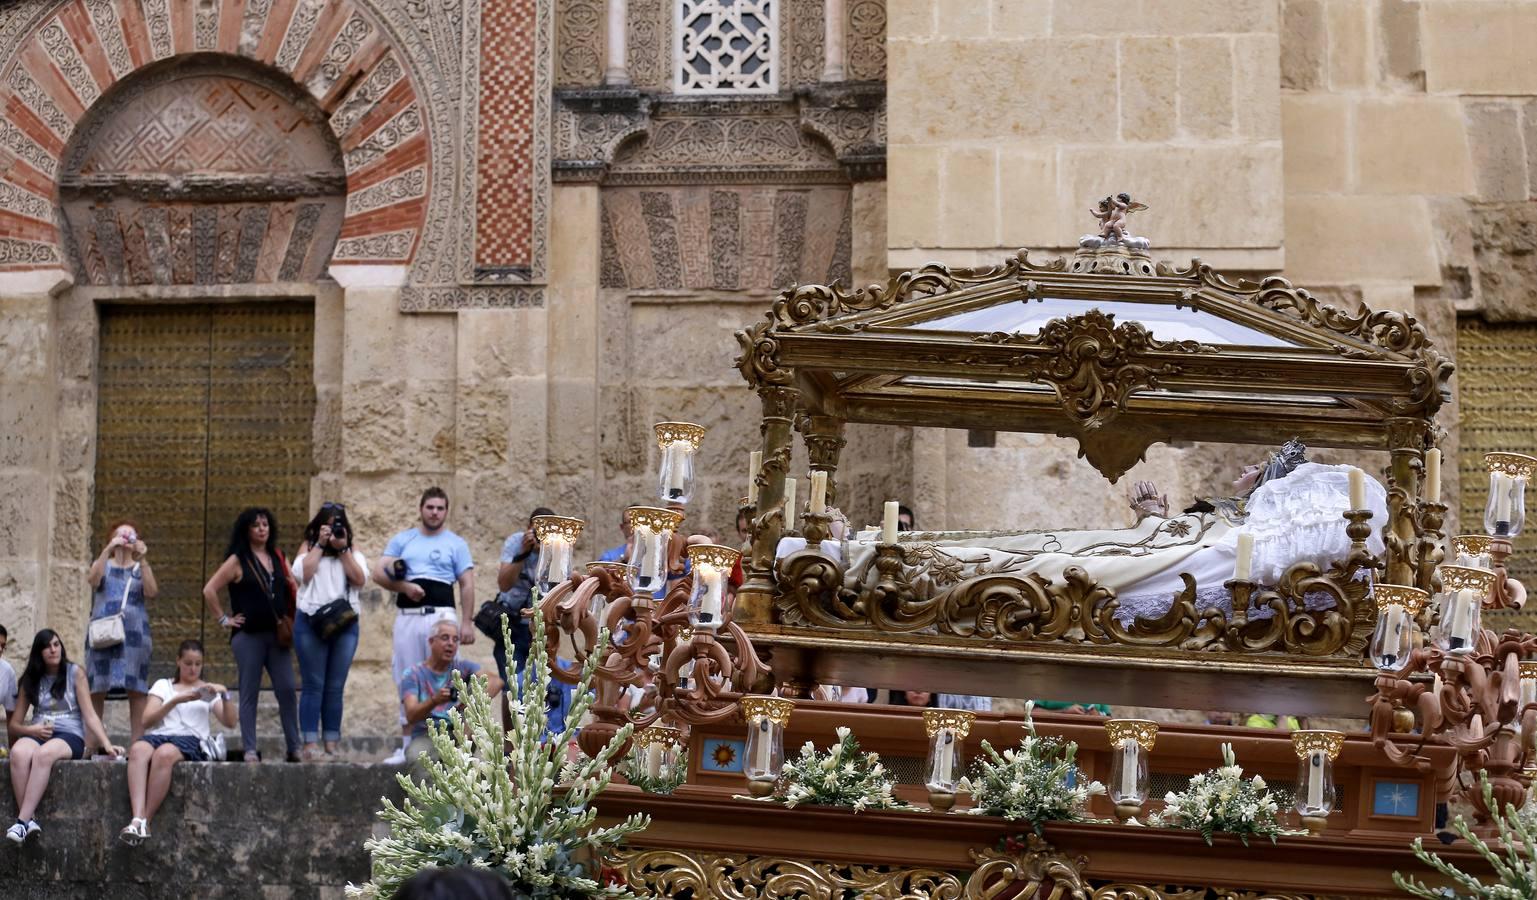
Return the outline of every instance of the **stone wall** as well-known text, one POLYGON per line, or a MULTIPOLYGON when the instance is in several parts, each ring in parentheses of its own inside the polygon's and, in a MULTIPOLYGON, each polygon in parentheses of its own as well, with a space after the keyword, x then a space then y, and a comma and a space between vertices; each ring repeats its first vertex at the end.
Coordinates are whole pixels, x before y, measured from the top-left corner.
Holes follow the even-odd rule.
MULTIPOLYGON (((291 900, 341 900, 346 883, 367 881, 370 863, 362 842, 374 834, 382 796, 401 800, 394 767, 343 764, 309 765, 178 764, 170 795, 151 826, 151 838, 136 850, 119 842, 118 832, 130 819, 125 764, 85 762, 58 763, 37 817, 44 831, 19 848, 7 841, 0 849, 0 892, 12 900, 71 900, 91 896, 138 900, 184 897, 206 900, 246 900, 257 897, 291 900)), ((14 820, 15 804, 7 789, 0 810, 6 821, 14 820)), ((9 783, 8 764, 0 763, 0 777, 9 783)))

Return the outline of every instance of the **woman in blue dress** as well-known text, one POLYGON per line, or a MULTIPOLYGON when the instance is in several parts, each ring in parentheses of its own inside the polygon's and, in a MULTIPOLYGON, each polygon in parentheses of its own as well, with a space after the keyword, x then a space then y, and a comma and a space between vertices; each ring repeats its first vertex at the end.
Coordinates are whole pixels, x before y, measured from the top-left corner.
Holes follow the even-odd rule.
POLYGON ((132 743, 140 737, 149 683, 148 679, 152 642, 145 601, 158 596, 158 587, 147 556, 147 547, 133 522, 124 519, 110 529, 111 538, 91 567, 87 578, 94 592, 91 621, 122 614, 124 640, 114 646, 99 648, 86 647, 86 669, 92 705, 99 719, 103 714, 105 698, 112 691, 126 692, 129 702, 132 743))

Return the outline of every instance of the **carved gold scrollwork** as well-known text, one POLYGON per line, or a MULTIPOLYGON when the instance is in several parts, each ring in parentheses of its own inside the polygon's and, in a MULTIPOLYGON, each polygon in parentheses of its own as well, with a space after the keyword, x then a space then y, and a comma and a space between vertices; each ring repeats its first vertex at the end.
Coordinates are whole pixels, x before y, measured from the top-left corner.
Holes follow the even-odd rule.
POLYGON ((715 900, 786 900, 806 898, 876 897, 893 900, 962 900, 964 888, 960 876, 937 869, 891 867, 730 854, 665 850, 618 850, 616 864, 628 888, 659 897, 673 897, 690 890, 694 897, 715 900))
POLYGON ((988 573, 954 582, 928 598, 919 597, 904 573, 904 554, 922 555, 921 545, 885 545, 877 547, 876 576, 857 588, 846 585, 842 565, 810 548, 778 561, 777 621, 786 625, 887 633, 927 632, 986 641, 1163 647, 1249 654, 1276 652, 1313 656, 1360 657, 1376 623, 1377 609, 1367 598, 1368 583, 1359 575, 1379 564, 1359 541, 1348 558, 1323 572, 1313 563, 1297 563, 1287 569, 1274 587, 1229 581, 1234 610, 1230 617, 1214 606, 1197 609, 1198 585, 1193 577, 1182 572, 1183 587, 1162 616, 1122 623, 1115 591, 1095 581, 1082 567, 1068 567, 1058 582, 1037 574, 988 573), (1331 600, 1332 608, 1308 609, 1308 597, 1331 600))
POLYGON ((1073 858, 1065 855, 1034 833, 1025 835, 1026 841, 1021 847, 1011 840, 1009 849, 988 848, 969 852, 977 867, 967 882, 965 897, 969 900, 990 900, 1001 897, 1031 897, 1040 900, 1062 900, 1069 897, 1079 900, 1089 900, 1090 888, 1081 872, 1089 860, 1083 856, 1073 858), (1021 891, 1018 886, 1022 881, 1027 886, 1021 891))
POLYGON ((1013 368, 1027 378, 1052 385, 1063 408, 1083 429, 1094 430, 1108 423, 1124 408, 1132 392, 1156 386, 1160 377, 1179 373, 1180 367, 1169 362, 1155 367, 1137 359, 1149 352, 1215 353, 1217 349, 1194 341, 1163 341, 1155 339, 1145 326, 1137 322, 1116 323, 1114 316, 1093 308, 1086 313, 1050 321, 1035 334, 993 332, 975 337, 975 341, 1011 346, 1038 347, 1050 352, 1042 356, 1021 356, 1012 361, 1013 368))

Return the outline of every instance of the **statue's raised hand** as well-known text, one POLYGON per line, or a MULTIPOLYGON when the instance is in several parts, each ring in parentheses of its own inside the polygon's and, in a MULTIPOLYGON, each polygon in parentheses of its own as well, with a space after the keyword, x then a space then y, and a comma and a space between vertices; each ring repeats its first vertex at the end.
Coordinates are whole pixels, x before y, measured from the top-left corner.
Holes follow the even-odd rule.
POLYGON ((1139 481, 1134 484, 1132 492, 1129 496, 1130 506, 1137 514, 1138 521, 1150 515, 1162 518, 1168 515, 1168 500, 1167 495, 1160 496, 1155 484, 1149 481, 1139 481))

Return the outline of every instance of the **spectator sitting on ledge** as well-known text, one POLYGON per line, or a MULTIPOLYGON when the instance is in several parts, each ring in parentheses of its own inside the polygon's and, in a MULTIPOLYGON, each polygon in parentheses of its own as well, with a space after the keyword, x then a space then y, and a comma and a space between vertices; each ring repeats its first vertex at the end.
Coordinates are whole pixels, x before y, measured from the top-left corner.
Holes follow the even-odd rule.
POLYGON ((459 698, 452 677, 455 670, 467 681, 474 676, 484 679, 489 697, 496 697, 504 686, 497 676, 480 672, 480 665, 471 661, 456 658, 460 644, 459 624, 451 619, 442 619, 435 624, 429 638, 429 655, 426 661, 416 664, 403 674, 400 687, 400 697, 411 732, 411 738, 405 757, 419 777, 423 772, 417 758, 422 756, 435 761, 436 753, 430 738, 429 722, 435 720, 451 726, 450 711, 459 706, 459 698))

